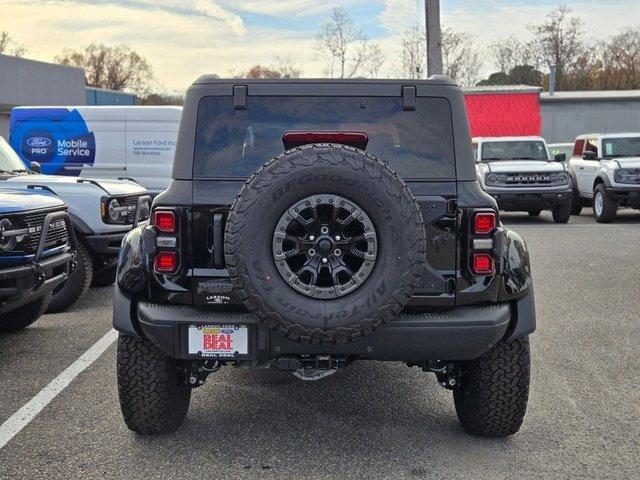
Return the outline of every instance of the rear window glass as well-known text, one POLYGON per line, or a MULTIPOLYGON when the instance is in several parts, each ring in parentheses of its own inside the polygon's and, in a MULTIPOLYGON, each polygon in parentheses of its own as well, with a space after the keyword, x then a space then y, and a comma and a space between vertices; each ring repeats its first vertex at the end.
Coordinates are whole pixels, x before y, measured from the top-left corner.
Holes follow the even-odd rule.
POLYGON ((234 110, 232 97, 206 97, 201 100, 198 111, 194 158, 194 178, 230 177, 245 178, 272 157, 284 151, 282 140, 283 134, 288 131, 348 131, 365 132, 368 137, 367 151, 386 161, 402 178, 422 178, 455 179, 455 168, 451 112, 448 101, 443 98, 416 98, 416 110, 403 110, 402 97, 247 97, 247 110, 234 110))

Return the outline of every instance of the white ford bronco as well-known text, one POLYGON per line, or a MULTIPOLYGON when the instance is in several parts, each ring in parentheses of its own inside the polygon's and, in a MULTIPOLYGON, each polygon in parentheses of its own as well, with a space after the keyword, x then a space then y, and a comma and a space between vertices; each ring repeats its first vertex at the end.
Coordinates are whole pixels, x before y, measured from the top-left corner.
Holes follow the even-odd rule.
POLYGON ((555 223, 567 223, 571 213, 572 185, 565 163, 566 158, 565 154, 558 154, 552 160, 544 138, 535 136, 526 136, 522 137, 475 137, 473 142, 478 179, 483 189, 495 198, 500 209, 507 211, 526 211, 532 216, 538 216, 542 210, 551 210, 555 223))
POLYGON ((581 135, 576 138, 572 157, 568 163, 574 187, 572 214, 579 215, 584 205, 591 203, 597 221, 601 223, 610 223, 614 221, 619 207, 628 207, 640 209, 640 133, 617 133, 615 134, 591 134, 581 135))

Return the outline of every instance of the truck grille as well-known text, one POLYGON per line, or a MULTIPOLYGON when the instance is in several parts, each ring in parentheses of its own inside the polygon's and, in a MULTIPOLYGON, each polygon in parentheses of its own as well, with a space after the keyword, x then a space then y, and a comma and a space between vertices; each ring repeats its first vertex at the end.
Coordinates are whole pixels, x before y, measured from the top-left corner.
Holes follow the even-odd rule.
MULTIPOLYGON (((120 203, 122 206, 133 207, 127 214, 127 223, 133 223, 135 215, 135 207, 137 206, 137 202, 141 195, 134 195, 126 197, 122 198, 119 198, 120 203)), ((148 219, 150 215, 150 204, 146 202, 142 204, 139 221, 143 221, 148 219)))
POLYGON ((519 173, 514 173, 498 174, 499 179, 498 183, 507 186, 546 186, 559 184, 558 173, 519 173))
MULTIPOLYGON (((48 213, 65 210, 63 209, 51 209, 42 211, 32 212, 17 217, 17 220, 25 227, 29 229, 29 233, 23 242, 20 249, 28 253, 34 253, 37 248, 45 217, 48 213)), ((52 222, 48 231, 45 243, 45 248, 52 248, 66 244, 68 240, 68 234, 66 224, 63 219, 57 219, 52 222)))

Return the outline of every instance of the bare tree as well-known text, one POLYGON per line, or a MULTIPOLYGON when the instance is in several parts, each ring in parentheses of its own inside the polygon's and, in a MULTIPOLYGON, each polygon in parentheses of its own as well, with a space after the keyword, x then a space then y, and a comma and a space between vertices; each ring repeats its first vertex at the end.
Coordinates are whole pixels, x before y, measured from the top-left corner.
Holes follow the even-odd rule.
POLYGON ((125 45, 111 47, 100 44, 91 44, 83 50, 65 49, 61 55, 55 57, 55 61, 60 64, 72 66, 84 69, 86 85, 90 86, 115 90, 127 90, 142 96, 148 95, 153 79, 152 69, 146 59, 125 45))
POLYGON ((424 76, 426 59, 425 44, 425 32, 423 28, 414 26, 404 32, 401 39, 401 52, 402 72, 403 78, 414 79, 422 78, 424 76))
POLYGON ((476 46, 475 40, 474 36, 463 32, 457 32, 449 28, 444 28, 442 34, 443 70, 445 75, 449 76, 453 80, 462 86, 475 85, 479 78, 479 74, 482 64, 482 52, 476 46))
POLYGON ((283 78, 298 78, 301 72, 300 68, 295 63, 291 56, 278 56, 274 57, 274 62, 270 65, 265 65, 257 64, 251 67, 248 71, 240 73, 231 72, 231 76, 235 78, 268 78, 272 79, 283 78))
POLYGON ((530 66, 536 69, 540 69, 542 62, 538 47, 537 42, 533 41, 523 43, 513 35, 492 44, 490 48, 494 64, 498 71, 506 73, 518 66, 530 66))
POLYGON ((317 37, 318 49, 325 59, 328 75, 332 77, 337 76, 341 78, 353 77, 366 73, 377 73, 383 61, 382 51, 379 45, 371 42, 362 30, 358 29, 346 11, 341 6, 333 9, 329 17, 325 20, 317 37))
POLYGON ((602 47, 602 57, 601 61, 603 65, 602 76, 603 88, 626 89, 636 89, 640 88, 640 28, 627 28, 610 38, 602 47))
POLYGON ((582 19, 571 15, 571 10, 565 6, 561 6, 547 14, 546 20, 539 24, 532 24, 527 27, 536 36, 534 41, 542 59, 546 64, 556 66, 556 82, 558 90, 566 87, 566 78, 577 60, 585 52, 585 46, 582 39, 584 23, 582 19))
POLYGON ((7 31, 3 30, 0 33, 0 54, 3 54, 18 57, 22 57, 27 51, 25 46, 21 44, 14 40, 12 36, 7 31))
POLYGON ((296 62, 291 54, 285 56, 277 55, 274 58, 271 68, 276 71, 280 72, 281 76, 284 78, 299 78, 302 72, 302 71, 296 62))

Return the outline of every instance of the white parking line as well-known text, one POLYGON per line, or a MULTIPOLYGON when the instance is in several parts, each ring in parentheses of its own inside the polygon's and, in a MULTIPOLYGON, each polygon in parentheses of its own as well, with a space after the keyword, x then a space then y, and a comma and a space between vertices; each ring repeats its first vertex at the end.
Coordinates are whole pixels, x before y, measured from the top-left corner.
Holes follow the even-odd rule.
POLYGON ((83 371, 98 359, 117 338, 117 332, 112 329, 86 351, 67 368, 47 385, 38 393, 0 426, 0 450, 16 435, 26 426, 60 393, 83 371))

